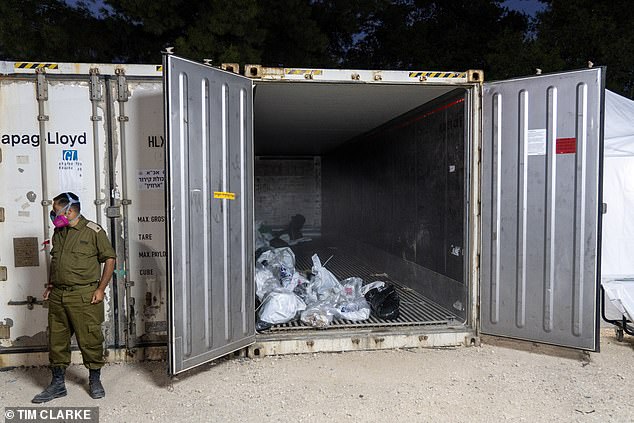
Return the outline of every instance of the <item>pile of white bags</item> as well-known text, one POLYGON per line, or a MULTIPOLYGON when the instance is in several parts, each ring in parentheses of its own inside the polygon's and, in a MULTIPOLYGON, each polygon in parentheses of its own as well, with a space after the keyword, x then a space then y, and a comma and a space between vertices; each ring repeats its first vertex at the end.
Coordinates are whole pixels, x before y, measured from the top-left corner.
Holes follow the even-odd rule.
POLYGON ((335 318, 353 321, 360 321, 368 319, 370 315, 370 307, 363 296, 367 289, 362 289, 363 279, 353 277, 340 282, 322 263, 317 254, 313 255, 312 277, 308 280, 295 269, 295 255, 289 247, 267 250, 257 260, 255 272, 256 296, 262 301, 258 314, 259 320, 269 325, 286 323, 299 317, 303 323, 316 327, 327 327, 335 318))

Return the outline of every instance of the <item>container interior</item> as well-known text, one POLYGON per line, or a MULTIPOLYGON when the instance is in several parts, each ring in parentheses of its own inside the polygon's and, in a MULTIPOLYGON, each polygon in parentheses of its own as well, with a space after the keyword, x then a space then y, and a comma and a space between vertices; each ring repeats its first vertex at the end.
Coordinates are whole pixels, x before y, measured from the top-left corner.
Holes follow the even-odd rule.
MULTIPOLYGON (((255 191, 255 219, 277 231, 286 228, 293 216, 300 214, 306 219, 301 234, 313 240, 290 246, 295 251, 298 270, 310 270, 312 254, 318 253, 323 262, 332 257, 327 267, 340 279, 352 276, 362 277, 365 283, 382 280, 394 283, 401 297, 401 318, 390 322, 372 318, 365 322, 334 321, 334 326, 433 325, 455 325, 465 323, 468 303, 465 264, 466 249, 467 172, 466 88, 442 85, 285 82, 264 82, 256 84, 254 103, 255 191)), ((274 330, 303 329, 303 324, 297 323, 276 326, 274 330)))

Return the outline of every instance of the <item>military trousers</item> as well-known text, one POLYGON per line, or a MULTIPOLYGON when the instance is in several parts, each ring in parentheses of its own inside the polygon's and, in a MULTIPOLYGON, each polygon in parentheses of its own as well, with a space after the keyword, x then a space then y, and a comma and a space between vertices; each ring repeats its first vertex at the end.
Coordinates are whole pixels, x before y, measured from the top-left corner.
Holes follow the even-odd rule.
POLYGON ((70 347, 71 337, 74 333, 82 355, 84 365, 89 369, 98 369, 104 366, 103 345, 104 339, 101 326, 104 320, 104 302, 97 304, 91 304, 92 296, 96 288, 96 284, 89 286, 64 289, 56 287, 49 294, 48 324, 49 328, 49 359, 51 367, 67 367, 71 360, 71 352, 70 347))

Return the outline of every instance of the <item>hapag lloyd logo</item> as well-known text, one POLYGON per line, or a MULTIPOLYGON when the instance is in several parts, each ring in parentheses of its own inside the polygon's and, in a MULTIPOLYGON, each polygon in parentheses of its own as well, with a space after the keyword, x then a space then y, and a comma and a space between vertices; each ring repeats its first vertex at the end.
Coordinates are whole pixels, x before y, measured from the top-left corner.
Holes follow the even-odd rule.
MULTIPOLYGON (((87 137, 86 132, 73 134, 72 133, 48 132, 46 135, 44 142, 50 145, 64 145, 72 148, 77 145, 83 145, 87 144, 87 137)), ((21 145, 30 145, 34 147, 40 147, 40 138, 39 134, 30 135, 28 134, 3 134, 0 139, 1 144, 13 147, 21 145)))

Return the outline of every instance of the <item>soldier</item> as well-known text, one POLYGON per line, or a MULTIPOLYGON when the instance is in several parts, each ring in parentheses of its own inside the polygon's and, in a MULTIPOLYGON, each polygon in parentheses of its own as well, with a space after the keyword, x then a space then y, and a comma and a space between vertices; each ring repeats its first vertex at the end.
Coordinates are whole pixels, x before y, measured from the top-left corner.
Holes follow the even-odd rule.
POLYGON ((100 371, 104 364, 102 324, 104 320, 104 293, 114 271, 116 255, 104 230, 97 224, 88 220, 80 214, 80 200, 74 193, 66 192, 54 198, 53 207, 50 216, 55 228, 52 241, 50 278, 42 297, 49 302, 48 315, 49 339, 49 360, 53 376, 50 385, 42 392, 33 398, 32 403, 43 403, 67 394, 64 379, 65 369, 71 363, 70 338, 74 332, 81 351, 84 365, 89 369, 89 393, 92 398, 96 399, 105 397, 105 391, 100 380, 100 371), (106 263, 101 271, 101 263, 106 263))

